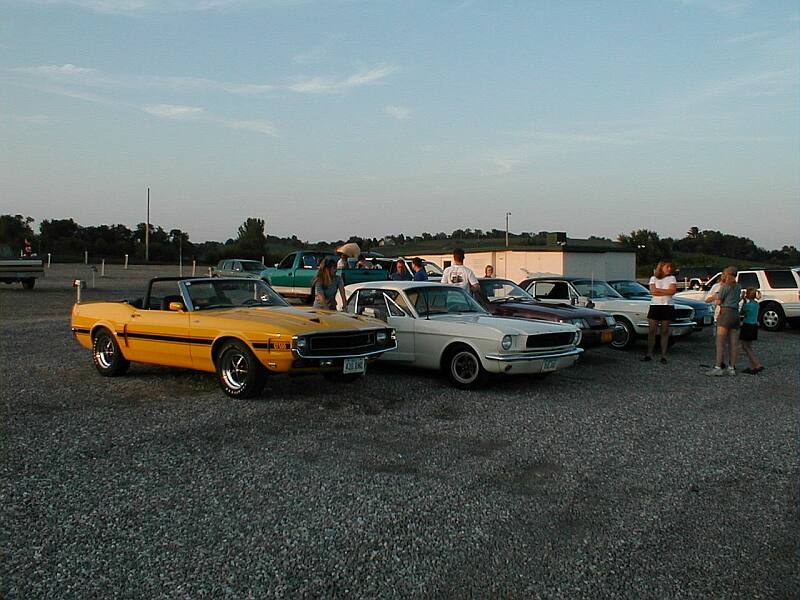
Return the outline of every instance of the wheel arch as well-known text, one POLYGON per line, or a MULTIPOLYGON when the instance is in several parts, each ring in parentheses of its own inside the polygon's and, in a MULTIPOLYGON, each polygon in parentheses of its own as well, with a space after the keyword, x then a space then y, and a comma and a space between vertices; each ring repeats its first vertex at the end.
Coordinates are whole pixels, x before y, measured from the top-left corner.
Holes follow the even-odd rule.
POLYGON ((111 324, 104 321, 93 324, 90 330, 90 341, 93 345, 96 337, 101 330, 107 330, 116 342, 123 357, 127 359, 126 352, 127 348, 124 339, 120 341, 120 336, 117 335, 115 327, 111 324))

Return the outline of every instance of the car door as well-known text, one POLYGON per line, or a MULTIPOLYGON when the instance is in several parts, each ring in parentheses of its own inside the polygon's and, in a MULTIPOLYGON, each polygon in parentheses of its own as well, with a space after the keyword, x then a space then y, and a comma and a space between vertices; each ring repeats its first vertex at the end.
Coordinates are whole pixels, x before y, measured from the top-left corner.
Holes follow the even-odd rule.
POLYGON ((180 311, 169 311, 170 302, 184 302, 176 281, 154 282, 151 289, 149 305, 133 311, 129 322, 123 326, 122 340, 126 347, 126 355, 133 361, 177 367, 191 367, 191 341, 189 335, 189 314, 186 310, 180 311))
POLYGON ((311 283, 318 273, 318 269, 322 256, 315 254, 303 254, 298 261, 297 267, 294 272, 293 291, 294 295, 299 296, 312 295, 311 283))
POLYGON ((292 295, 294 291, 294 272, 295 262, 297 258, 297 254, 290 254, 281 261, 269 275, 271 286, 274 290, 280 294, 292 295))
POLYGON ((372 317, 380 320, 396 330, 397 342, 397 350, 382 355, 382 360, 400 362, 413 362, 414 356, 414 316, 398 292, 371 288, 363 288, 354 292, 348 300, 347 312, 372 317))

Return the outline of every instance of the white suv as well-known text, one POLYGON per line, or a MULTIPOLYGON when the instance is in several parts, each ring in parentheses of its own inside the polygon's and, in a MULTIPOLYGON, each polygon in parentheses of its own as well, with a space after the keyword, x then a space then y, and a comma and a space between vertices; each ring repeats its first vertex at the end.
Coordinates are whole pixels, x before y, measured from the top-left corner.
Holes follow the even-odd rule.
MULTIPOLYGON (((764 329, 771 331, 782 330, 788 321, 795 323, 800 320, 800 275, 796 269, 778 268, 762 269, 758 268, 738 271, 737 280, 742 288, 755 287, 761 290, 759 322, 764 329)), ((704 300, 710 288, 718 282, 722 273, 718 273, 704 284, 700 290, 681 292, 675 295, 676 300, 683 298, 704 300)))

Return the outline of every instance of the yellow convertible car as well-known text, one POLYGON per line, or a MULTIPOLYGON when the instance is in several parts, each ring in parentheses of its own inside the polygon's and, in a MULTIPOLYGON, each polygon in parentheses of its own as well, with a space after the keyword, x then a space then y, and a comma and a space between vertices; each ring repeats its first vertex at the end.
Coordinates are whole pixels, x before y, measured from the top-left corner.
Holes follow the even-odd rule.
POLYGON ((231 397, 247 398, 259 394, 264 384, 267 373, 320 373, 335 381, 351 381, 366 373, 366 363, 397 347, 394 330, 378 320, 311 308, 293 307, 261 280, 236 278, 156 278, 151 280, 144 298, 134 301, 76 303, 72 311, 71 326, 76 340, 83 346, 91 349, 94 365, 103 377, 125 374, 131 361, 216 372, 223 391, 231 397))

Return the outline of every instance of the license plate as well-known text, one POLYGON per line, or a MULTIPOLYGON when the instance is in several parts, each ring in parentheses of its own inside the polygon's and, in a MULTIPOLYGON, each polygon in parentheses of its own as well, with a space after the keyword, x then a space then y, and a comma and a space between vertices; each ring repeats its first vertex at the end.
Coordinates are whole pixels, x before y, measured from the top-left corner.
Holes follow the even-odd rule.
POLYGON ((608 343, 612 341, 613 336, 613 332, 611 331, 604 331, 603 333, 602 331, 601 339, 602 343, 608 343))
POLYGON ((358 373, 363 373, 365 370, 366 359, 362 357, 363 358, 350 358, 344 359, 343 370, 343 374, 358 373))
POLYGON ((550 372, 556 370, 557 363, 557 359, 549 359, 544 361, 542 368, 542 372, 550 372))

